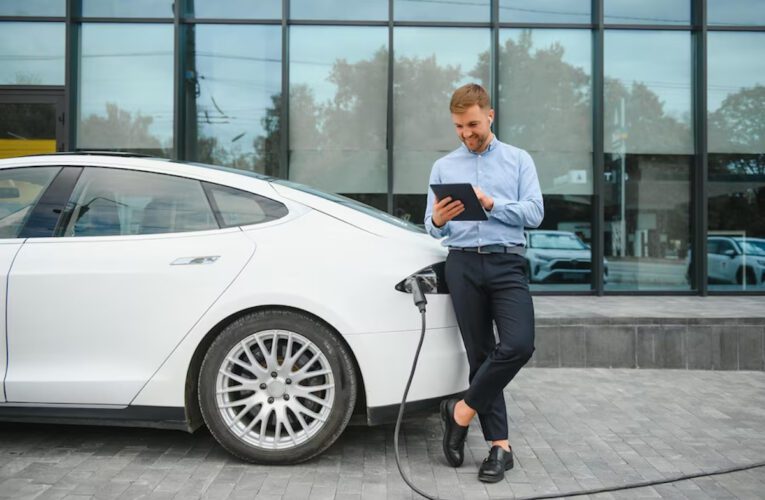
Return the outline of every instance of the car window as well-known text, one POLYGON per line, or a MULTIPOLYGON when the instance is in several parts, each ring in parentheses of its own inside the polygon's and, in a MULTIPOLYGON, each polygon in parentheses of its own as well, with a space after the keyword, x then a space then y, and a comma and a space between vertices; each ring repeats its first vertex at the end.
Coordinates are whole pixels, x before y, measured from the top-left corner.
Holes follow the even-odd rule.
POLYGON ((735 249, 733 245, 730 241, 726 240, 718 240, 718 248, 717 253, 721 254, 725 254, 726 251, 733 250, 735 253, 735 249))
POLYGON ((0 238, 17 238, 34 206, 60 170, 60 167, 28 167, 24 168, 4 169, 0 170, 0 238))
POLYGON ((215 229, 219 227, 215 219, 200 182, 180 177, 144 172, 104 168, 87 168, 80 177, 67 206, 68 221, 62 235, 67 237, 129 235, 171 233, 215 229))
POLYGON ((549 249, 572 250, 582 250, 587 249, 586 245, 575 235, 571 233, 535 233, 530 233, 530 248, 549 249))
POLYGON ((264 223, 284 217, 288 212, 286 206, 281 203, 259 195, 220 185, 205 183, 205 187, 211 199, 213 208, 222 226, 226 227, 264 223))
POLYGON ((717 240, 708 240, 707 243, 707 253, 710 254, 719 254, 719 245, 717 240))

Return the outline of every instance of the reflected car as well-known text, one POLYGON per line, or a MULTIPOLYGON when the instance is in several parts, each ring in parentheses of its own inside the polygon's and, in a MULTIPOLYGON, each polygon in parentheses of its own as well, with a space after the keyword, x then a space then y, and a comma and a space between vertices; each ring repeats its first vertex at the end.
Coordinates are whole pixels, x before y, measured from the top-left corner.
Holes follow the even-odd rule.
POLYGON ((707 256, 708 278, 710 283, 736 284, 740 285, 747 284, 757 286, 765 285, 765 240, 758 238, 748 238, 737 236, 719 236, 715 235, 707 237, 707 256))
MULTIPOLYGON (((591 279, 591 248, 574 233, 567 231, 543 230, 532 230, 525 233, 527 245, 526 256, 528 276, 531 283, 589 283, 591 279)), ((608 273, 608 263, 604 258, 604 281, 607 281, 608 273)))
POLYGON ((0 264, 5 282, 0 327, 0 373, 4 374, 0 402, 0 420, 143 426, 180 429, 191 432, 205 424, 223 448, 245 461, 270 464, 291 464, 312 458, 331 445, 350 421, 371 425, 394 421, 420 335, 421 317, 404 285, 411 276, 423 275, 428 294, 427 340, 410 393, 411 408, 427 409, 443 398, 466 390, 468 367, 450 299, 442 282, 446 250, 418 227, 354 201, 286 181, 233 169, 117 154, 58 154, 0 160, 0 264))

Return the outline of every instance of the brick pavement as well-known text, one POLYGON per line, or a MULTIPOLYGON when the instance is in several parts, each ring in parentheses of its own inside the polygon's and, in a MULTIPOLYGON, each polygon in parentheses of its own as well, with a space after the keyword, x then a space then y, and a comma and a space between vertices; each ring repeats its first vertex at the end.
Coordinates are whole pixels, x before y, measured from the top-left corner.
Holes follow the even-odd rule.
MULTIPOLYGON (((506 392, 516 466, 500 484, 486 485, 477 481, 475 472, 487 449, 478 427, 471 428, 465 465, 458 469, 449 468, 442 457, 440 423, 437 416, 406 423, 402 444, 406 470, 421 488, 451 499, 488 499, 565 491, 653 479, 765 460, 765 372, 747 372, 605 369, 525 368, 506 392)), ((393 426, 348 428, 338 442, 323 455, 307 463, 291 467, 245 465, 225 453, 204 430, 191 435, 173 431, 0 423, 0 498, 27 499, 287 499, 394 499, 415 498, 397 474, 392 443, 393 426)), ((657 498, 690 499, 724 498, 765 499, 765 468, 592 497, 598 499, 657 498)))

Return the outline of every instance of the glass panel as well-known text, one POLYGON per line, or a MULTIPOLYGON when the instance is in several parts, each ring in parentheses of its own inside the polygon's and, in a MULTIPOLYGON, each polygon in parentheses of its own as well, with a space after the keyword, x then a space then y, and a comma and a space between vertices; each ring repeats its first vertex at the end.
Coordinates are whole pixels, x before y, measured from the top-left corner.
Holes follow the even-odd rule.
POLYGON ((186 91, 187 141, 190 159, 274 175, 278 175, 281 126, 281 28, 276 26, 198 25, 188 27, 186 40, 187 46, 186 91))
POLYGON ((707 19, 709 25, 765 25, 765 7, 762 0, 707 0, 707 19))
POLYGON ((226 227, 255 224, 273 221, 287 215, 288 210, 282 203, 251 193, 219 185, 207 184, 207 189, 215 203, 218 215, 226 227))
MULTIPOLYGON (((432 0, 428 1, 416 0, 394 0, 394 18, 398 21, 425 21, 478 22, 490 22, 490 0, 432 0)), ((479 44, 482 42, 479 36, 479 44)))
POLYGON ((652 24, 656 25, 667 24, 689 24, 691 0, 642 0, 638 2, 631 0, 604 0, 604 22, 616 24, 652 24))
POLYGON ((56 152, 56 106, 52 103, 0 103, 0 158, 7 158, 35 154, 56 152))
POLYGON ((375 20, 382 21, 388 19, 388 0, 355 0, 351 2, 340 0, 290 0, 290 18, 295 19, 365 20, 375 20))
POLYGON ((282 0, 276 0, 186 0, 185 5, 185 15, 192 17, 203 18, 234 19, 279 19, 282 15, 282 0))
MULTIPOLYGON (((579 233, 583 244, 591 243, 592 197, 593 191, 592 162, 591 34, 589 30, 508 29, 500 31, 499 78, 501 92, 496 103, 500 128, 497 133, 500 139, 528 151, 535 162, 546 205, 545 218, 539 231, 540 239, 556 237, 558 242, 569 241, 579 233)), ((569 248, 534 250, 529 253, 531 282, 544 284, 533 289, 545 289, 549 285, 569 285, 565 289, 590 289, 590 248, 584 247, 576 249, 569 248), (547 259, 536 263, 538 253, 547 259)))
POLYGON ((488 89, 490 69, 489 45, 490 31, 486 29, 464 28, 406 28, 395 28, 394 97, 394 213, 417 224, 423 223, 429 175, 434 161, 460 146, 451 118, 449 104, 453 90, 467 83, 476 82, 488 89))
POLYGON ((688 252, 690 241, 690 173, 692 168, 691 83, 691 60, 690 34, 686 32, 630 31, 605 31, 605 161, 604 174, 605 222, 605 254, 609 263, 608 290, 663 289, 688 289, 690 285, 687 274, 688 252))
POLYGON ((63 235, 68 237, 130 235, 183 232, 214 229, 218 227, 201 185, 198 181, 183 178, 145 172, 100 168, 87 168, 80 177, 68 205, 72 217, 63 235))
POLYGON ((765 45, 765 33, 709 32, 708 37, 708 131, 709 135, 708 178, 708 280, 711 290, 740 291, 765 289, 765 60, 762 56, 762 49, 765 45))
POLYGON ((133 0, 129 1, 119 0, 82 0, 82 15, 88 17, 126 17, 149 18, 174 18, 173 4, 173 0, 133 0))
POLYGON ((591 0, 536 0, 532 2, 525 0, 500 0, 499 12, 500 22, 559 23, 591 23, 591 0))
POLYGON ((3 0, 0 4, 0 16, 65 16, 66 0, 3 0))
POLYGON ((387 28, 331 27, 292 27, 290 34, 290 179, 327 191, 346 194, 387 194, 386 120, 388 51, 387 46, 387 28))
POLYGON ((0 22, 0 85, 64 85, 65 71, 65 23, 35 22, 0 22))
POLYGON ((173 25, 105 24, 83 24, 81 31, 81 60, 79 65, 77 149, 128 150, 170 157, 173 145, 173 25))
POLYGON ((40 197, 59 171, 61 167, 41 167, 35 168, 0 169, 0 238, 16 238, 31 213, 34 206, 40 197))

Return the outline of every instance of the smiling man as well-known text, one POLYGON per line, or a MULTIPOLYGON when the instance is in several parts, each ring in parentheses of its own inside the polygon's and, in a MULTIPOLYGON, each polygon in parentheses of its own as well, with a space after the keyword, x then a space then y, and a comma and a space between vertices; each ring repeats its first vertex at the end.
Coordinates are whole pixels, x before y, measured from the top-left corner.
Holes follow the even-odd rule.
POLYGON ((453 219, 465 210, 462 202, 447 197, 438 201, 429 189, 425 221, 426 229, 433 237, 442 238, 450 250, 446 262, 446 278, 470 366, 469 387, 462 400, 450 399, 441 403, 441 417, 444 422, 443 448, 448 464, 459 467, 464 460, 464 445, 470 421, 478 415, 485 440, 492 442, 489 454, 480 467, 478 477, 483 482, 497 482, 503 479, 505 471, 513 468, 513 455, 508 439, 508 425, 503 390, 530 358, 534 350, 534 313, 525 268, 523 227, 538 227, 543 217, 543 203, 534 162, 526 151, 498 141, 491 130, 494 114, 488 94, 479 84, 468 84, 456 90, 451 98, 450 111, 461 146, 434 163, 429 184, 468 183, 472 185, 488 219, 484 221, 457 221, 453 219), (498 343, 494 334, 493 323, 497 326, 498 343))

